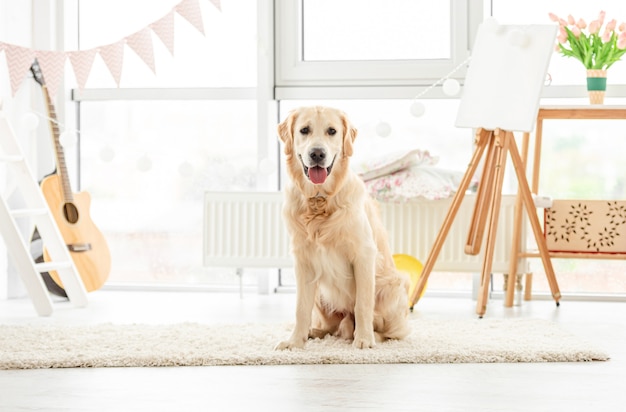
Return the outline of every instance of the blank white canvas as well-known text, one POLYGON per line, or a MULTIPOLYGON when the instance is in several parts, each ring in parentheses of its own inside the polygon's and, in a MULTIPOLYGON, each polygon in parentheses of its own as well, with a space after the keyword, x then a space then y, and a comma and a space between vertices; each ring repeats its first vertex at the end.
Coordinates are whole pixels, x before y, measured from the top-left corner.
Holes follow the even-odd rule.
POLYGON ((540 95, 545 81, 550 58, 554 50, 557 29, 557 25, 499 25, 493 20, 487 20, 480 25, 473 49, 456 120, 456 127, 481 128, 489 130, 501 129, 511 131, 532 132, 539 108, 540 95))

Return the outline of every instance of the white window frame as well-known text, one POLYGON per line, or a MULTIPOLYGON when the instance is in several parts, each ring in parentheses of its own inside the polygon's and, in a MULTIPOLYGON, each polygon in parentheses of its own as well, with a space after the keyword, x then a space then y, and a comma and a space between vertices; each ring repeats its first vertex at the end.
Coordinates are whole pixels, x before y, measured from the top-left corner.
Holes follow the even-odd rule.
MULTIPOLYGON (((370 91, 367 95, 382 97, 410 97, 415 88, 429 86, 439 79, 447 76, 468 58, 475 34, 482 17, 483 2, 474 0, 450 0, 451 8, 450 59, 345 61, 303 61, 302 56, 302 0, 276 0, 275 5, 276 20, 275 53, 275 83, 277 100, 288 98, 296 94, 302 98, 304 93, 314 98, 319 98, 321 94, 327 94, 320 87, 327 88, 331 95, 333 89, 347 87, 354 89, 366 88, 370 91), (305 88, 317 88, 316 90, 310 89, 307 94, 305 88)), ((466 72, 466 67, 462 67, 451 76, 462 81, 466 72)), ((357 92, 356 97, 363 97, 364 92, 357 92)))

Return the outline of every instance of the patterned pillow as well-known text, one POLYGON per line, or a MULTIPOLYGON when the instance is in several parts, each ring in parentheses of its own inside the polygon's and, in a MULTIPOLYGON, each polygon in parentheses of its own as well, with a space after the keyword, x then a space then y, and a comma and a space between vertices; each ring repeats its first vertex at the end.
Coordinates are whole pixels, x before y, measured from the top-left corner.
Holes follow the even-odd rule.
POLYGON ((449 170, 426 166, 414 166, 364 182, 369 195, 380 201, 398 203, 422 199, 433 200, 444 199, 454 195, 463 177, 463 172, 449 170))
POLYGON ((390 174, 413 166, 424 165, 435 165, 438 161, 438 157, 431 156, 428 151, 417 149, 413 149, 415 150, 394 152, 381 157, 377 157, 363 162, 359 164, 355 165, 355 170, 364 181, 366 181, 390 174))

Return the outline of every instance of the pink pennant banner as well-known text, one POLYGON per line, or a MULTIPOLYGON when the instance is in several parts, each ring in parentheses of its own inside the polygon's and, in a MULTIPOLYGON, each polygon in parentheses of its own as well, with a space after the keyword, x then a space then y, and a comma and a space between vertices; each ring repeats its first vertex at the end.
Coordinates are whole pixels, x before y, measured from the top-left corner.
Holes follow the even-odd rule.
POLYGON ((147 27, 130 36, 126 40, 128 45, 146 64, 152 71, 154 73, 156 73, 154 54, 152 39, 150 31, 147 27))
POLYGON ((68 52, 68 57, 71 63, 78 86, 80 90, 84 89, 93 65, 97 49, 89 49, 87 50, 68 52))
POLYGON ((120 83, 123 64, 124 45, 124 41, 121 40, 117 42, 100 48, 99 53, 110 72, 118 87, 120 83))
MULTIPOLYGON (((156 74, 156 68, 152 38, 150 30, 157 36, 173 56, 174 52, 175 36, 174 29, 176 12, 205 36, 201 7, 198 0, 182 0, 166 15, 139 31, 115 43, 91 49, 67 52, 41 51, 6 43, 0 41, 0 53, 4 51, 6 58, 10 80, 12 94, 15 94, 23 82, 35 58, 38 58, 51 97, 55 96, 64 74, 64 66, 66 58, 70 60, 79 89, 84 89, 94 63, 95 55, 99 53, 118 87, 120 83, 123 66, 124 44, 128 45, 144 62, 156 74)), ((221 10, 221 0, 209 0, 220 12, 221 10)))
POLYGON ((66 54, 62 52, 48 51, 36 51, 36 56, 40 66, 50 98, 54 100, 61 80, 64 74, 64 67, 66 59, 66 54))
POLYGON ((175 14, 173 10, 166 15, 149 26, 158 37, 163 43, 170 52, 173 57, 174 53, 174 20, 175 14))
POLYGON ((203 22, 201 11, 198 0, 184 0, 175 7, 176 12, 184 18, 190 23, 199 31, 204 35, 204 31, 203 22))
POLYGON ((6 57, 10 80, 12 95, 14 96, 17 91, 24 80, 35 58, 35 51, 31 49, 11 44, 4 44, 4 50, 6 57))
POLYGON ((213 5, 220 11, 221 11, 221 4, 220 0, 210 0, 213 5))

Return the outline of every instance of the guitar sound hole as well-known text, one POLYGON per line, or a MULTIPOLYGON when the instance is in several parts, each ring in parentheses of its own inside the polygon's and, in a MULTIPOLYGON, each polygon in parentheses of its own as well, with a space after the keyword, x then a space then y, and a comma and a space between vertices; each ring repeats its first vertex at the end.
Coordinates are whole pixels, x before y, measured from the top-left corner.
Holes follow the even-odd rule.
POLYGON ((64 214, 66 219, 69 223, 74 224, 78 221, 79 216, 78 214, 78 210, 74 204, 70 203, 66 203, 63 208, 64 214))

